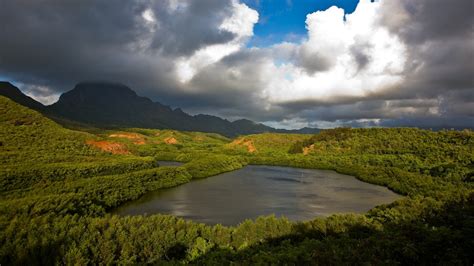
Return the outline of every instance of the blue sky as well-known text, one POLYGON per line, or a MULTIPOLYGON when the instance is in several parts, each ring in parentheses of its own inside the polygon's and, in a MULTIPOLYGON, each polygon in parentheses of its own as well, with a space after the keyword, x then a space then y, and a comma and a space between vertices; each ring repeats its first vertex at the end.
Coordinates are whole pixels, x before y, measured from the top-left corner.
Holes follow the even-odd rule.
POLYGON ((244 0, 243 2, 253 9, 257 10, 259 14, 259 21, 254 28, 254 35, 247 46, 257 46, 262 47, 285 41, 297 42, 306 36, 305 22, 306 15, 319 10, 325 10, 332 6, 337 6, 343 8, 346 13, 352 13, 359 1, 357 0, 244 0))

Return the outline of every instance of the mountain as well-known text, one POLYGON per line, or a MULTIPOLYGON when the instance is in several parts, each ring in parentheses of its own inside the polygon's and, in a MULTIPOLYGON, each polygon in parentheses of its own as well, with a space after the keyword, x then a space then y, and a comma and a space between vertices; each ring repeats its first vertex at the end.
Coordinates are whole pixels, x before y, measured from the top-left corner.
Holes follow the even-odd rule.
POLYGON ((22 93, 19 89, 8 82, 0 81, 0 95, 9 98, 15 102, 19 104, 34 110, 39 111, 43 111, 45 110, 45 106, 28 96, 22 93))
MULTIPOLYGON (((246 119, 237 120, 233 122, 215 116, 202 114, 196 115, 189 115, 178 108, 174 109, 145 97, 139 96, 130 88, 122 84, 107 82, 83 82, 78 84, 71 90, 62 94, 57 102, 49 106, 44 106, 25 95, 11 84, 5 85, 7 93, 3 94, 3 88, 0 88, 2 94, 23 105, 42 112, 51 117, 59 118, 102 127, 137 127, 146 128, 169 129, 218 133, 230 137, 267 132, 296 133, 300 132, 272 128, 246 119)), ((310 129, 306 133, 316 133, 319 129, 310 129)))

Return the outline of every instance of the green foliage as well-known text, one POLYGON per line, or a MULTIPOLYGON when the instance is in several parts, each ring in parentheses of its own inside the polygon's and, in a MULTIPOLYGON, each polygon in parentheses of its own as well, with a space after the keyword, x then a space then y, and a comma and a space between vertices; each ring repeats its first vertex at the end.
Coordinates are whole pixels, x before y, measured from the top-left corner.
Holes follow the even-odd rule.
POLYGON ((137 134, 140 140, 112 137, 117 131, 86 128, 89 133, 65 129, 39 114, 0 96, 0 265, 70 264, 214 264, 310 264, 333 265, 347 264, 470 265, 474 261, 471 250, 474 245, 473 133, 469 131, 431 131, 405 128, 385 129, 345 129, 326 130, 316 135, 262 134, 239 137, 255 147, 253 152, 226 138, 215 134, 144 129, 119 129, 123 133, 137 134), (284 218, 260 217, 253 221, 248 220, 234 227, 204 225, 167 215, 122 217, 106 214, 111 210, 150 191, 179 185, 190 181, 241 168, 248 163, 326 169, 352 175, 364 181, 385 186, 407 197, 390 204, 376 207, 363 215, 343 214, 301 222, 291 222, 284 218), (131 155, 115 155, 93 148, 86 144, 87 140, 113 141, 124 145, 131 155), (156 159, 175 160, 187 163, 178 167, 158 167, 156 159))
POLYGON ((73 181, 68 180, 64 181, 53 182, 45 186, 41 185, 22 192, 16 191, 16 193, 5 196, 0 203, 0 212, 4 217, 21 215, 36 216, 55 213, 59 215, 72 214, 103 215, 108 210, 124 202, 135 199, 149 191, 155 190, 161 188, 166 188, 189 182, 191 178, 190 174, 182 167, 161 167, 157 168, 142 170, 124 174, 92 177, 87 179, 80 179, 73 181))
POLYGON ((197 179, 211 176, 216 175, 220 173, 232 171, 241 168, 246 165, 246 161, 241 158, 236 156, 214 155, 208 155, 201 158, 193 160, 184 166, 186 170, 190 173, 193 178, 197 179))
MULTIPOLYGON (((472 225, 474 200, 470 198, 442 203, 433 200, 428 208, 422 200, 409 200, 410 204, 403 207, 405 213, 394 214, 390 221, 381 223, 373 212, 369 216, 349 214, 332 216, 328 218, 299 223, 292 223, 286 220, 273 217, 262 217, 253 222, 248 220, 236 227, 208 226, 187 221, 172 216, 162 215, 124 217, 110 216, 97 217, 73 215, 58 216, 54 215, 45 215, 34 217, 18 217, 13 219, 4 227, 0 236, 1 243, 0 256, 4 264, 71 264, 76 263, 99 264, 103 263, 116 264, 162 264, 166 262, 221 265, 230 263, 247 264, 311 264, 315 262, 325 265, 354 264, 469 264, 472 243, 472 225)), ((376 212, 384 212, 381 208, 376 212)))
POLYGON ((85 144, 85 140, 94 136, 87 133, 69 130, 63 128, 54 122, 35 111, 19 105, 4 97, 0 96, 0 163, 4 166, 12 165, 20 163, 27 164, 36 164, 56 162, 70 162, 87 161, 89 157, 94 157, 98 156, 99 152, 85 144))
POLYGON ((317 142, 326 142, 335 141, 339 142, 344 141, 348 139, 353 136, 352 132, 350 128, 337 128, 330 130, 322 130, 319 134, 315 135, 311 138, 300 141, 295 142, 289 149, 289 153, 302 153, 304 147, 307 147, 317 142))
POLYGON ((67 179, 70 180, 82 178, 87 178, 95 176, 115 174, 140 170, 154 167, 156 163, 154 159, 149 157, 137 158, 125 157, 127 158, 105 160, 101 162, 79 162, 74 164, 62 162, 58 163, 34 165, 16 165, 13 167, 4 167, 0 173, 0 191, 6 191, 15 189, 26 188, 30 186, 41 182, 46 183, 54 181, 58 181, 67 179))

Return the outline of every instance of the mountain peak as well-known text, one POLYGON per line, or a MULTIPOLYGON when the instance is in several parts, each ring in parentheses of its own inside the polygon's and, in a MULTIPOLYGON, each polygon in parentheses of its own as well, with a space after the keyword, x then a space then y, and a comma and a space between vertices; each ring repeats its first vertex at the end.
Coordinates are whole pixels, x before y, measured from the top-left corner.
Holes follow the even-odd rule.
POLYGON ((99 81, 80 82, 71 90, 61 95, 57 103, 53 105, 57 107, 62 106, 66 107, 71 106, 75 106, 79 105, 83 106, 92 106, 96 107, 105 106, 124 106, 130 103, 134 103, 138 102, 142 104, 145 103, 151 103, 151 100, 147 98, 138 96, 135 91, 125 85, 118 83, 99 81))
POLYGON ((137 94, 130 88, 123 84, 110 82, 98 81, 90 81, 84 82, 79 83, 70 91, 65 93, 61 96, 77 95, 81 95, 83 97, 114 97, 118 96, 123 97, 137 97, 137 94))
POLYGON ((238 124, 243 124, 252 125, 256 125, 257 123, 248 119, 239 119, 234 121, 231 123, 238 124))
POLYGON ((62 94, 55 104, 48 106, 44 106, 21 92, 18 88, 7 82, 0 82, 0 94, 5 96, 23 105, 40 111, 49 116, 63 118, 70 120, 102 127, 132 127, 170 129, 218 133, 230 137, 241 135, 269 132, 280 132, 289 133, 289 130, 280 130, 246 119, 242 119, 232 122, 216 116, 201 114, 191 116, 179 108, 173 109, 158 102, 154 102, 148 98, 139 96, 130 88, 125 85, 118 83, 99 81, 80 82, 71 90, 62 94))
POLYGON ((76 89, 82 90, 93 89, 102 89, 130 91, 134 91, 127 86, 121 83, 116 82, 102 81, 84 81, 79 83, 78 83, 73 90, 76 89))

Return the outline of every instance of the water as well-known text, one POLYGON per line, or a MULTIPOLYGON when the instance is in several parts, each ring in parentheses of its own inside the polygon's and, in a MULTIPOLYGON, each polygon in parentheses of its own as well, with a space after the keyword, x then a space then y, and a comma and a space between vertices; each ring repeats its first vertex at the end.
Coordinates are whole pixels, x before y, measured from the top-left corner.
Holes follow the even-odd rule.
POLYGON ((183 164, 184 163, 173 161, 158 161, 158 165, 161 166, 179 166, 183 164))
POLYGON ((125 215, 137 215, 161 213, 173 215, 209 224, 235 225, 246 219, 253 219, 259 216, 274 214, 278 216, 285 216, 291 220, 307 220, 317 217, 327 216, 335 213, 364 212, 378 205, 392 202, 401 197, 386 188, 362 182, 351 176, 343 175, 333 171, 267 166, 247 166, 239 170, 192 182, 173 188, 160 190, 149 193, 137 200, 128 203, 115 210, 114 214, 125 215))

